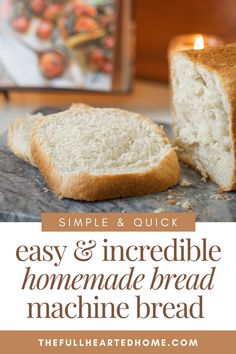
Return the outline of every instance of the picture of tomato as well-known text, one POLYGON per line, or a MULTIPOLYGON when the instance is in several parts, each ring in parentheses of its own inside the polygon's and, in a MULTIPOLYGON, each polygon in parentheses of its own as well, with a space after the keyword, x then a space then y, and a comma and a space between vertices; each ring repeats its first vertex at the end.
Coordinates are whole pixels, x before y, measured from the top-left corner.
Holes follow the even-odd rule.
POLYGON ((12 28, 13 26, 14 30, 20 33, 26 33, 28 31, 30 24, 30 22, 28 18, 23 16, 20 16, 13 19, 12 24, 12 28))
POLYGON ((104 47, 108 49, 110 49, 114 48, 115 42, 114 36, 110 35, 111 36, 107 36, 104 41, 104 47))
POLYGON ((39 62, 40 69, 43 75, 48 79, 53 79, 59 77, 64 73, 66 64, 65 61, 65 57, 60 52, 53 50, 51 50, 41 54, 39 62))
POLYGON ((104 51, 101 49, 96 48, 98 49, 91 48, 91 51, 88 51, 87 54, 88 61, 89 61, 95 66, 97 70, 108 74, 112 73, 113 69, 113 66, 111 62, 107 57, 105 51, 104 51))
POLYGON ((113 67, 111 62, 104 62, 102 66, 101 65, 101 70, 106 73, 109 74, 111 74, 113 70, 113 67))
MULTIPOLYGON (((69 51, 73 51, 80 59, 80 64, 85 72, 91 71, 95 73, 104 73, 110 75, 113 70, 113 65, 112 61, 115 44, 114 27, 115 19, 115 13, 114 8, 110 3, 103 5, 102 0, 98 6, 94 5, 88 0, 34 0, 30 1, 24 0, 12 0, 14 6, 13 19, 11 23, 14 30, 22 34, 28 33, 35 36, 41 41, 47 41, 51 49, 44 51, 38 50, 38 59, 39 69, 45 78, 51 80, 62 76, 71 59, 69 51), (66 51, 57 50, 59 44, 61 49, 63 45, 70 50, 66 51)), ((44 48, 44 43, 37 42, 38 46, 44 48)))
POLYGON ((103 64, 104 60, 104 55, 102 51, 103 50, 97 49, 93 51, 92 50, 91 57, 91 62, 96 65, 100 65, 103 64))
POLYGON ((37 36, 42 40, 47 40, 51 38, 53 31, 53 27, 52 23, 44 20, 40 22, 37 31, 37 36))
POLYGON ((32 11, 33 11, 33 13, 38 15, 42 14, 46 6, 46 1, 44 0, 32 0, 30 3, 32 11))
POLYGON ((74 27, 75 32, 91 32, 95 31, 98 27, 96 21, 93 19, 87 16, 82 16, 77 19, 77 20, 74 27))
POLYGON ((95 7, 91 6, 83 1, 79 0, 75 0, 73 4, 74 9, 74 13, 76 16, 80 16, 84 15, 88 16, 93 17, 96 15, 97 11, 95 7))
POLYGON ((49 21, 56 21, 59 17, 63 9, 62 5, 58 4, 54 3, 56 4, 50 4, 46 9, 44 13, 44 18, 49 21))

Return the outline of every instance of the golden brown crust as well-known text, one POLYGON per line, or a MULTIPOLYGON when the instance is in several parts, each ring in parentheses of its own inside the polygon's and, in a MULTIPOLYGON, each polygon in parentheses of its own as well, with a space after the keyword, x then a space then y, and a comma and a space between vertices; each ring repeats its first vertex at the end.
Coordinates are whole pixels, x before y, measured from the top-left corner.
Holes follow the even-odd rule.
MULTIPOLYGON (((230 107, 231 107, 230 122, 231 127, 230 128, 232 139, 233 144, 234 164, 234 171, 231 186, 219 186, 222 191, 227 191, 236 190, 236 44, 229 44, 229 45, 218 47, 209 47, 202 50, 190 50, 176 53, 175 55, 181 55, 189 59, 195 64, 204 66, 208 70, 215 73, 219 78, 228 100, 230 107)), ((188 165, 193 165, 190 162, 185 160, 188 165)), ((174 116, 175 114, 175 108, 173 107, 174 116)), ((209 177, 215 182, 212 176, 209 177)))
MULTIPOLYGON (((65 174, 63 176, 58 173, 50 157, 42 149, 37 140, 37 129, 34 131, 31 146, 31 151, 41 173, 44 177, 48 185, 57 196, 73 199, 91 201, 142 195, 164 191, 178 183, 180 176, 180 169, 176 152, 173 148, 166 155, 157 166, 145 172, 139 173, 133 173, 97 176, 86 173, 77 174, 72 177, 65 174)), ((143 116, 141 118, 149 121, 156 128, 163 138, 165 143, 170 144, 164 132, 154 122, 143 116)), ((43 118, 42 120, 36 124, 43 124, 43 118)))

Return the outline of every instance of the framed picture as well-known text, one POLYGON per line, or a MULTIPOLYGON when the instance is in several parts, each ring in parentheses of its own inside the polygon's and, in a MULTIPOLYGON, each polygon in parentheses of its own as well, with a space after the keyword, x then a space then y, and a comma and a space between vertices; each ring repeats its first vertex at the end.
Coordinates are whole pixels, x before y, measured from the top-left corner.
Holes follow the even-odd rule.
POLYGON ((132 62, 132 1, 128 0, 23 0, 0 0, 0 90, 21 89, 51 89, 101 91, 107 92, 116 91, 126 91, 130 89, 131 82, 132 62))

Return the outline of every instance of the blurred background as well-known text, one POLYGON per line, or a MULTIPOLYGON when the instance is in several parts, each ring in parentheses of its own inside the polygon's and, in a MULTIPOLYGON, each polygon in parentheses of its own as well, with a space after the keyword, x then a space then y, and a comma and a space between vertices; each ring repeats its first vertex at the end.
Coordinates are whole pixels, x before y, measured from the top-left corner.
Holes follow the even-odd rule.
MULTIPOLYGON (((34 111, 43 106, 66 108, 73 102, 83 102, 93 106, 102 107, 118 107, 147 115, 155 121, 170 124, 172 120, 168 80, 168 61, 167 56, 170 42, 174 37, 184 34, 189 34, 192 39, 191 48, 193 48, 194 34, 202 34, 206 40, 206 35, 213 35, 227 43, 236 41, 236 0, 137 0, 133 0, 133 14, 136 24, 135 76, 132 90, 129 94, 113 92, 109 94, 71 91, 67 92, 43 91, 19 91, 10 93, 10 103, 6 102, 0 94, 0 133, 5 131, 9 125, 17 116, 34 111)), ((123 17, 121 23, 124 34, 121 38, 121 42, 126 42, 128 35, 128 22, 123 17)), ((85 0, 90 4, 96 2, 101 3, 114 1, 112 0, 85 0)), ((27 72, 23 79, 30 80, 29 66, 25 66, 27 72)), ((18 5, 21 1, 12 0, 0 0, 0 4, 11 1, 18 5)), ((125 81, 130 75, 119 68, 118 73, 122 72, 125 81)), ((16 65, 15 69, 20 70, 22 77, 22 66, 16 65)), ((34 3, 39 4, 46 0, 34 0, 34 3)), ((127 5, 128 0, 120 0, 123 5, 127 5)), ((57 2, 65 0, 47 0, 49 2, 57 2)), ((118 45, 116 53, 121 51, 118 45)), ((107 48, 102 48, 107 55, 107 48)), ((58 88, 62 81, 57 81, 58 88)), ((0 30, 0 47, 2 34, 0 30)), ((90 86, 95 87, 94 80, 90 86)), ((107 64, 103 57, 102 63, 107 64)), ((122 61, 128 64, 128 59, 122 61)), ((125 53, 129 51, 127 45, 125 53)), ((16 59, 20 58, 18 52, 16 59)), ((71 0, 67 3, 75 2, 71 0)), ((4 51, 0 51, 1 56, 4 51)), ((0 20, 0 26, 3 25, 0 20)))
POLYGON ((227 42, 232 42, 236 41, 236 0, 144 0, 134 0, 135 6, 135 14, 137 26, 137 45, 136 50, 137 54, 136 69, 136 75, 142 78, 166 82, 168 77, 167 49, 170 41, 175 35, 190 33, 196 33, 213 34, 223 38, 227 42))

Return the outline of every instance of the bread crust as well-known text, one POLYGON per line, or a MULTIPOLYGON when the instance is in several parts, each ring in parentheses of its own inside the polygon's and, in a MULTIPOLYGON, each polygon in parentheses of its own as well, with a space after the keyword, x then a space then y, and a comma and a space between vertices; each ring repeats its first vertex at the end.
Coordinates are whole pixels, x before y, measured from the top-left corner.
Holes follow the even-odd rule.
MULTIPOLYGON (((81 200, 92 201, 142 195, 164 191, 178 183, 180 176, 180 169, 176 152, 172 147, 164 158, 153 168, 147 171, 140 173, 132 173, 108 175, 93 175, 86 173, 75 174, 74 176, 60 175, 51 159, 41 147, 37 140, 37 125, 33 134, 31 145, 32 154, 42 175, 44 176, 46 182, 53 192, 60 197, 64 197, 77 200, 81 200)), ((148 119, 149 123, 154 125, 163 138, 165 143, 170 144, 165 134, 156 124, 146 117, 140 116, 143 119, 148 119)), ((43 124, 43 119, 36 124, 43 124)))
MULTIPOLYGON (((232 141, 233 154, 234 158, 234 169, 231 184, 228 186, 219 186, 221 191, 224 192, 236 190, 236 58, 236 44, 229 44, 229 45, 217 47, 209 47, 202 50, 189 50, 175 53, 175 55, 180 55, 185 57, 195 64, 202 66, 211 72, 214 72, 218 77, 225 92, 229 105, 231 109, 230 116, 230 129, 232 141)), ((196 168, 195 164, 191 161, 187 159, 183 159, 180 153, 180 159, 184 162, 192 167, 196 168)), ((176 117, 174 102, 173 103, 174 126, 176 117)), ((173 78, 173 69, 171 65, 171 75, 173 78)), ((213 177, 209 175, 210 178, 216 183, 213 177)))

